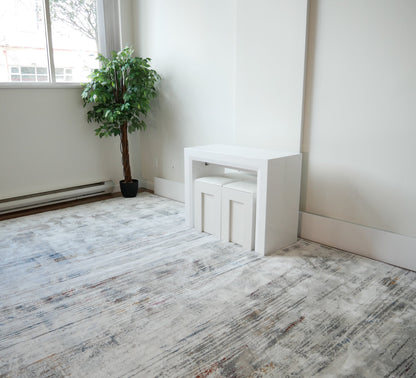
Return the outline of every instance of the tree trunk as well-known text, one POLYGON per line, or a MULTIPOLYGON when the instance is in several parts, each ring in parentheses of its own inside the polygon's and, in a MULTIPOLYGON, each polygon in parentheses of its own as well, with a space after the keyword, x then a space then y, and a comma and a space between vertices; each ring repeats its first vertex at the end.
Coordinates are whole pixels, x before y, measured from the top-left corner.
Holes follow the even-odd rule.
POLYGON ((129 156, 128 137, 127 122, 125 122, 121 127, 121 135, 120 133, 121 142, 123 171, 124 175, 124 181, 127 183, 131 183, 132 181, 131 173, 129 156))

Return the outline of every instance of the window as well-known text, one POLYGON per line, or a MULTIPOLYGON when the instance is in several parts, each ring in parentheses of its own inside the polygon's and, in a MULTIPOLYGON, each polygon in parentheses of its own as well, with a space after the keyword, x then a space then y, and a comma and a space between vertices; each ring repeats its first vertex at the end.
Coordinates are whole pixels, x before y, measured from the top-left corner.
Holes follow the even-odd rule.
MULTIPOLYGON (((97 16, 105 1, 112 2, 107 0, 3 0, 0 3, 0 82, 37 83, 41 82, 58 83, 76 83, 85 82, 92 69, 98 67, 97 55, 99 50, 99 35, 97 25, 97 16)), ((115 0, 113 0, 113 4, 117 4, 115 0)), ((105 33, 101 32, 102 37, 105 33)))
MULTIPOLYGON (((12 82, 48 82, 48 68, 46 67, 28 66, 30 67, 20 66, 11 66, 10 71, 10 77, 12 82)), ((72 82, 72 73, 73 67, 69 68, 55 68, 55 77, 57 82, 72 82)))
POLYGON ((12 82, 34 82, 32 81, 41 82, 48 82, 48 72, 46 67, 28 66, 30 67, 20 66, 11 66, 10 71, 10 77, 12 82))

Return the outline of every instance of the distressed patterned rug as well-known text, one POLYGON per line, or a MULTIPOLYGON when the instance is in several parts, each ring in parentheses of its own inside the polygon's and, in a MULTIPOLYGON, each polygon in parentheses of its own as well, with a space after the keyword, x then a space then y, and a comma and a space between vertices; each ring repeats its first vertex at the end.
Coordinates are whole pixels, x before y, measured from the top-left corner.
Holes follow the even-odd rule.
POLYGON ((220 242, 185 226, 183 204, 146 193, 134 199, 119 198, 0 222, 0 375, 7 377, 63 376, 84 377, 263 377, 299 376, 391 377, 416 375, 416 273, 302 240, 270 257, 264 257, 233 244, 220 242))

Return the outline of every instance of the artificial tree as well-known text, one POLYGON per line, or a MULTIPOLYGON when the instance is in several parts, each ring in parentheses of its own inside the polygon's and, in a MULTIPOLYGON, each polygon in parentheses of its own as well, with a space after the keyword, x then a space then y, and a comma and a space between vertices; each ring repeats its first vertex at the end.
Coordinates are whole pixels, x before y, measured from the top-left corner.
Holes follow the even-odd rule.
POLYGON ((150 67, 150 58, 134 57, 134 49, 127 47, 119 52, 113 52, 110 58, 99 55, 100 68, 96 69, 91 73, 89 82, 85 84, 82 94, 84 106, 92 102, 92 108, 87 112, 88 122, 96 122, 100 125, 95 129, 95 133, 101 138, 111 136, 120 136, 124 181, 119 181, 122 192, 125 197, 135 196, 137 192, 138 181, 133 179, 131 175, 128 140, 128 133, 146 129, 146 124, 143 118, 150 109, 150 101, 157 95, 156 84, 160 77, 157 72, 150 67), (131 192, 125 190, 126 186, 133 186, 131 192))

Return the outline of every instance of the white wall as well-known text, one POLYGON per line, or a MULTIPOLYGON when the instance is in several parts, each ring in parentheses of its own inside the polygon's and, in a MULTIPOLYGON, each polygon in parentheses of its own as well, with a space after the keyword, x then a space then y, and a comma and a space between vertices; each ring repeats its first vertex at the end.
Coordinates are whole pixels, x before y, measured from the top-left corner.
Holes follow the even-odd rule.
POLYGON ((162 76, 160 95, 149 118, 149 129, 141 135, 141 165, 143 177, 150 183, 155 176, 183 182, 183 147, 216 143, 275 148, 299 152, 300 147, 307 1, 273 0, 250 1, 246 0, 136 0, 134 4, 136 49, 141 56, 151 56, 154 66, 162 76))
MULTIPOLYGON (((81 88, 61 89, 54 88, 44 89, 18 89, 2 88, 0 94, 0 199, 65 187, 88 183, 104 179, 113 179, 117 184, 122 175, 119 145, 117 138, 100 139, 94 135, 94 126, 86 122, 86 110, 82 107, 81 88)), ((137 136, 132 139, 131 147, 132 163, 136 168, 134 172, 138 175, 137 150, 133 147, 137 143, 137 136)))
POLYGON ((232 143, 234 138, 233 121, 233 0, 169 0, 140 0, 135 2, 134 10, 136 31, 136 50, 140 56, 152 57, 152 65, 162 76, 159 98, 154 103, 152 115, 148 117, 149 128, 141 136, 141 163, 142 175, 150 184, 156 175, 170 180, 183 181, 183 148, 187 146, 214 143, 232 143))
POLYGON ((236 109, 236 144, 262 148, 268 148, 296 152, 300 152, 302 115, 306 28, 307 20, 307 0, 238 0, 236 15, 236 109))
POLYGON ((412 0, 363 0, 347 1, 319 0, 311 2, 305 121, 303 184, 302 193, 302 210, 307 212, 409 236, 416 237, 416 177, 414 165, 416 161, 416 138, 415 115, 416 93, 416 24, 413 19, 416 14, 416 2, 412 0))

